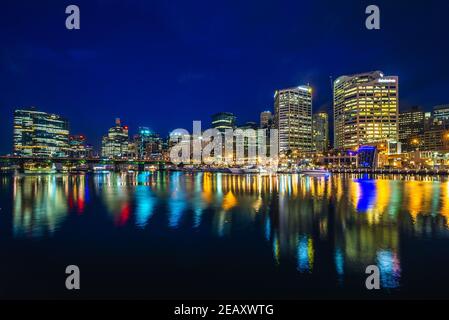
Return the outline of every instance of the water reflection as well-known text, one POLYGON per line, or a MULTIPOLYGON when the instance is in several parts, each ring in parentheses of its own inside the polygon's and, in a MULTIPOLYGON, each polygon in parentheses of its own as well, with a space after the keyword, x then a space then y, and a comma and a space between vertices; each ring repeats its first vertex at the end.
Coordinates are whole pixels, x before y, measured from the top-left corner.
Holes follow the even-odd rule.
POLYGON ((297 256, 298 265, 297 266, 298 271, 303 272, 311 272, 313 268, 314 251, 313 246, 313 239, 306 236, 302 236, 298 241, 297 256))
POLYGON ((69 194, 68 178, 58 178, 53 176, 51 177, 31 177, 23 178, 15 177, 13 182, 14 186, 13 191, 13 206, 14 210, 13 215, 13 234, 19 237, 24 236, 38 237, 53 233, 61 221, 65 218, 69 206, 73 207, 77 206, 81 211, 84 207, 84 192, 76 183, 69 194))
POLYGON ((154 208, 155 210, 155 205, 157 200, 153 194, 150 188, 143 185, 138 185, 135 190, 136 212, 136 225, 141 228, 145 227, 153 214, 154 208))
POLYGON ((316 261, 331 252, 328 258, 339 283, 343 284, 347 275, 361 270, 369 264, 377 264, 381 272, 382 285, 386 288, 395 288, 401 286, 401 239, 406 236, 414 239, 427 238, 448 238, 449 196, 449 181, 432 178, 395 178, 359 176, 334 176, 323 178, 312 178, 295 175, 266 176, 201 173, 192 174, 157 172, 149 173, 88 175, 84 176, 16 176, 2 179, 3 191, 6 184, 12 186, 13 193, 12 228, 15 237, 50 237, 60 229, 69 216, 97 215, 104 211, 114 228, 129 227, 144 230, 150 227, 166 228, 167 232, 203 230, 205 237, 222 237, 229 239, 255 229, 259 230, 261 246, 264 242, 271 248, 274 265, 289 264, 293 258, 298 273, 305 274, 324 271, 323 267, 318 267, 316 261))
POLYGON ((335 268, 337 275, 337 279, 339 284, 342 284, 344 277, 344 258, 343 253, 340 248, 336 248, 335 251, 334 261, 335 263, 335 268))
POLYGON ((379 250, 377 254, 377 259, 376 259, 379 269, 381 277, 381 288, 395 288, 399 286, 400 272, 401 274, 400 263, 398 257, 396 253, 390 250, 379 250))

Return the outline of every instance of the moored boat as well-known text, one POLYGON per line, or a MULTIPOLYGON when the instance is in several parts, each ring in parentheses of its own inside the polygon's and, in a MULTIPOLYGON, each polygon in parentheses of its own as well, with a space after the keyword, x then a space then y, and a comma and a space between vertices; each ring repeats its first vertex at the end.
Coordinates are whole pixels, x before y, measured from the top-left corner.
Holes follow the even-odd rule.
POLYGON ((24 173, 27 174, 53 174, 57 173, 57 171, 54 165, 50 166, 40 165, 33 163, 28 163, 24 165, 24 173))
POLYGON ((243 173, 250 174, 255 174, 259 173, 259 168, 258 168, 255 166, 251 166, 243 168, 243 173))
POLYGON ((325 169, 302 169, 297 172, 307 176, 327 176, 331 173, 327 170, 325 169))
POLYGON ((234 167, 230 167, 229 169, 228 167, 228 171, 233 174, 240 174, 244 173, 244 172, 243 168, 234 167))

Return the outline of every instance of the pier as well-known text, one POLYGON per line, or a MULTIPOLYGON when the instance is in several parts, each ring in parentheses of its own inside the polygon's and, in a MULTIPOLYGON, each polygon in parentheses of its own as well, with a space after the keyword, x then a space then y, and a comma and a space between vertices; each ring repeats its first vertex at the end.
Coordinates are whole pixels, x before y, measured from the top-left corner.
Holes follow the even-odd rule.
POLYGON ((410 169, 388 168, 331 168, 328 170, 332 173, 343 173, 366 174, 380 174, 403 175, 442 175, 446 176, 449 175, 449 169, 428 169, 424 168, 416 169, 410 169))

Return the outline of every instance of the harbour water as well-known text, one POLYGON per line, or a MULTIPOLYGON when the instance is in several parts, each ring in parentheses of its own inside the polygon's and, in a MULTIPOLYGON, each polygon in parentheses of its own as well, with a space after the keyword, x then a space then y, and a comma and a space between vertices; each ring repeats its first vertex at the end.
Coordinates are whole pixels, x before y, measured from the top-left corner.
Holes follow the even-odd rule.
POLYGON ((166 298, 177 299, 210 298, 298 299, 320 298, 449 298, 449 181, 445 177, 425 176, 376 176, 341 174, 319 177, 305 177, 297 174, 275 175, 236 175, 220 173, 158 172, 143 173, 68 175, 0 175, 0 298, 166 298), (81 290, 75 292, 65 289, 65 267, 72 264, 79 266, 81 273, 81 290), (368 291, 365 286, 365 267, 375 264, 380 268, 381 289, 368 291))

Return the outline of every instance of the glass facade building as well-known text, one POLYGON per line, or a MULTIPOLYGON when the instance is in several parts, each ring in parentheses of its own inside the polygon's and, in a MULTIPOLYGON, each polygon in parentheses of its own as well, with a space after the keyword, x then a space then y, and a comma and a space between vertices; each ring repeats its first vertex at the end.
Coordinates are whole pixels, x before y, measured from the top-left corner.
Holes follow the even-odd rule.
POLYGON ((448 125, 447 124, 449 123, 449 104, 445 104, 447 105, 443 105, 435 106, 433 109, 433 116, 434 120, 440 124, 448 125))
POLYGON ((150 128, 146 127, 139 127, 138 133, 134 138, 134 142, 136 146, 137 152, 137 157, 140 159, 148 159, 159 158, 161 155, 162 149, 161 151, 162 145, 161 140, 157 134, 153 132, 150 128))
POLYGON ((129 140, 128 126, 122 126, 120 119, 116 119, 116 124, 114 127, 110 128, 107 135, 103 137, 102 142, 102 157, 109 158, 125 158, 128 156, 129 140))
POLYGON ((377 165, 377 155, 378 151, 376 147, 374 146, 362 146, 358 149, 357 153, 357 157, 358 167, 363 168, 375 168, 377 165))
POLYGON ((236 117, 233 113, 225 112, 221 112, 216 114, 212 115, 212 128, 214 128, 224 132, 227 129, 234 129, 236 125, 236 117))
POLYGON ((398 141, 398 107, 399 103, 398 86, 398 76, 386 76, 380 71, 372 72, 340 77, 334 82, 334 143, 336 148, 341 149, 352 148, 357 147, 363 144, 367 144, 390 140, 394 141, 398 141))
POLYGON ((260 115, 260 128, 264 129, 269 128, 271 127, 272 123, 272 119, 273 117, 271 112, 269 111, 262 111, 260 115))
POLYGON ((74 158, 83 158, 92 157, 93 155, 93 148, 91 145, 87 144, 86 137, 83 135, 70 135, 69 139, 70 151, 70 156, 74 158))
POLYGON ((278 129, 279 137, 278 144, 279 148, 279 152, 284 153, 288 151, 311 151, 313 147, 312 138, 312 88, 308 86, 297 87, 286 89, 276 91, 274 97, 274 107, 275 111, 274 118, 274 126, 278 129))
POLYGON ((425 113, 418 107, 414 107, 407 111, 401 112, 399 115, 399 140, 402 144, 403 151, 412 151, 417 149, 422 139, 423 134, 425 129, 425 113))
POLYGON ((32 107, 28 109, 15 110, 14 115, 14 149, 13 154, 19 156, 46 157, 67 157, 70 151, 69 142, 69 124, 67 120, 58 115, 39 111, 32 107))
POLYGON ((318 112, 313 115, 313 143, 314 151, 321 153, 327 152, 329 147, 329 119, 327 112, 318 112))

